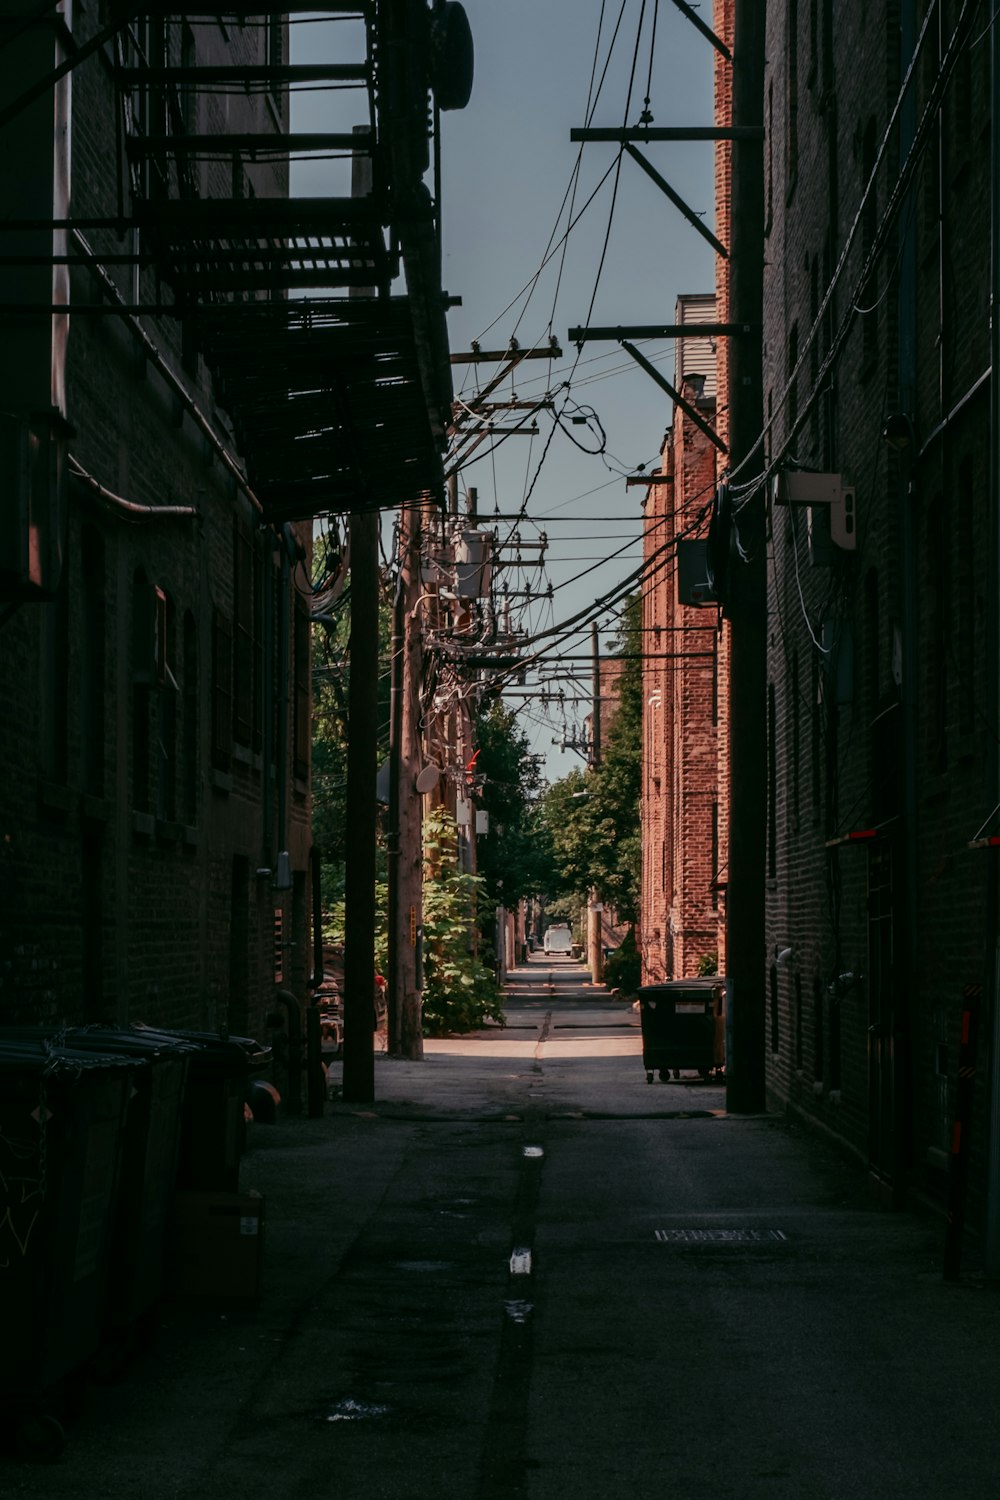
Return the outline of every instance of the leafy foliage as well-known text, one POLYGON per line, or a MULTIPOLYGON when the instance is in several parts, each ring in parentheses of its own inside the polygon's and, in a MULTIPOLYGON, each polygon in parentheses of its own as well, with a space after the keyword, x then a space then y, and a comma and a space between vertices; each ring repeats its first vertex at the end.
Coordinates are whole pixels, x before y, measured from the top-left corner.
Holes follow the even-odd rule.
MULTIPOLYGON (((336 612, 322 623, 312 625, 312 753, 313 839, 320 853, 322 905, 327 916, 324 925, 332 940, 343 941, 342 915, 346 873, 345 833, 347 794, 348 698, 350 671, 348 593, 337 602, 336 612)), ((379 679, 379 729, 374 753, 380 765, 388 755, 389 705, 388 670, 381 669, 379 679)), ((379 603, 379 659, 383 664, 389 660, 391 608, 384 590, 379 603)), ((317 558, 317 569, 321 574, 328 565, 328 559, 317 558)))
POLYGON ((488 906, 513 906, 519 899, 534 894, 547 880, 552 854, 534 802, 541 780, 538 760, 531 752, 528 737, 518 729, 515 714, 497 701, 476 720, 475 737, 479 752, 475 768, 482 784, 476 801, 489 815, 489 833, 477 842, 478 868, 488 906))
POLYGON ((634 927, 630 927, 619 947, 609 954, 605 962, 604 975, 606 984, 611 988, 620 990, 626 995, 632 995, 637 991, 641 977, 641 959, 636 942, 634 927))
POLYGON ((606 735, 599 768, 573 772, 548 788, 541 800, 541 815, 548 830, 554 861, 553 895, 583 897, 594 888, 602 901, 614 907, 620 921, 634 923, 638 918, 641 853, 640 815, 642 695, 641 672, 641 608, 638 594, 630 600, 623 615, 615 652, 624 662, 618 681, 619 704, 606 735))
POLYGON ((495 978, 471 949, 477 901, 484 884, 482 878, 459 871, 457 860, 457 835, 455 822, 446 809, 436 808, 425 821, 425 876, 423 890, 424 954, 423 1025, 425 1033, 436 1036, 479 1029, 490 1021, 505 1025, 495 978))

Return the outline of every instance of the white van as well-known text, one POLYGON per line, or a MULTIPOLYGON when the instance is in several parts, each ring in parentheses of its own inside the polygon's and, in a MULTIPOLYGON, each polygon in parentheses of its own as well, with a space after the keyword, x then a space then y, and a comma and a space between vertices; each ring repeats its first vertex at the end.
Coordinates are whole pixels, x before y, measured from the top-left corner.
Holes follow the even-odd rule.
POLYGON ((557 923, 550 926, 545 932, 543 942, 543 951, 546 956, 570 956, 572 952, 572 933, 569 925, 565 923, 557 923))

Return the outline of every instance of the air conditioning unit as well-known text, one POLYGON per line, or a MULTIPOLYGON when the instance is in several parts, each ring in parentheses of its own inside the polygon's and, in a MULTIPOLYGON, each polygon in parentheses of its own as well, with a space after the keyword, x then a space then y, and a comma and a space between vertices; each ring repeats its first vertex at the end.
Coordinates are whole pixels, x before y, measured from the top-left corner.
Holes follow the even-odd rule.
POLYGON ((695 539, 678 539, 677 544, 677 591, 679 604, 698 607, 717 606, 719 601, 709 577, 707 556, 708 544, 707 538, 695 539))
MULTIPOLYGON (((821 530, 825 535, 825 526, 813 515, 820 508, 828 519, 830 541, 842 551, 855 551, 857 543, 856 520, 856 498, 854 486, 845 483, 841 474, 799 470, 782 470, 774 477, 773 500, 776 505, 804 506, 810 513, 810 535, 819 538, 821 530)), ((818 562, 824 560, 818 545, 815 555, 818 562)))

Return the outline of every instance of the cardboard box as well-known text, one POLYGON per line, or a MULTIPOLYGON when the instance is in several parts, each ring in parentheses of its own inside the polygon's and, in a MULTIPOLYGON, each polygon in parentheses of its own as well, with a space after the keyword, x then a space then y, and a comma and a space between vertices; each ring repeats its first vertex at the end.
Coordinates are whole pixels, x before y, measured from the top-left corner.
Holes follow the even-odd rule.
POLYGON ((249 1301, 259 1297, 263 1255, 263 1198, 256 1193, 206 1191, 178 1191, 174 1196, 170 1259, 172 1288, 177 1295, 249 1301))

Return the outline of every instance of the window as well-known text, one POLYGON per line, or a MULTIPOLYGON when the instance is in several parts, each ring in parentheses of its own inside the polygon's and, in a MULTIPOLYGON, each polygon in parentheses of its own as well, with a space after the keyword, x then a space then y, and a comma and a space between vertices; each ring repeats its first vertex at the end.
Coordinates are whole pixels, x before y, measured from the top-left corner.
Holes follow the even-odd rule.
POLYGON ((810 697, 811 719, 811 795, 814 815, 818 816, 822 797, 822 703, 821 672, 818 653, 813 649, 811 664, 811 688, 810 697))
MULTIPOLYGON (((862 190, 868 192, 862 210, 862 230, 861 239, 863 260, 867 261, 874 248, 879 219, 877 182, 871 180, 876 167, 877 137, 875 119, 871 118, 866 125, 862 147, 862 190)), ((878 351, 879 283, 878 262, 877 257, 872 265, 861 295, 862 323, 862 350, 863 370, 867 371, 877 361, 878 351)))
MULTIPOLYGON (((818 456, 821 450, 822 433, 821 428, 821 403, 815 394, 819 379, 820 359, 820 339, 818 333, 810 338, 809 353, 810 399, 810 430, 813 453, 818 456)), ((818 314, 820 302, 819 283, 820 260, 818 255, 813 255, 808 262, 810 293, 810 331, 814 328, 818 314)))
POLYGON ((132 805, 138 812, 148 812, 151 808, 151 698, 155 676, 156 645, 154 592, 143 569, 139 568, 134 572, 132 598, 132 805))
MULTIPOLYGON (((266 64, 272 68, 281 68, 285 61, 285 49, 284 16, 282 12, 267 15, 265 40, 266 64)), ((283 82, 273 77, 268 85, 270 94, 277 111, 281 112, 285 90, 283 82)))
POLYGON ((803 1000, 801 975, 795 974, 794 1004, 795 1056, 795 1068, 801 1072, 803 1065, 803 1000))
POLYGON ((933 501, 929 511, 926 536, 927 554, 927 602, 929 634, 927 656, 927 731, 930 768, 939 773, 947 769, 947 653, 948 565, 942 498, 939 494, 933 501))
POLYGON ((974 702, 976 657, 975 546, 972 463, 967 458, 960 466, 954 533, 956 541, 955 561, 956 653, 958 678, 960 687, 958 714, 960 734, 969 735, 975 726, 974 702))
POLYGON ((798 0, 789 0, 787 8, 786 130, 785 146, 786 188, 786 202, 790 199, 796 185, 799 147, 798 132, 799 57, 798 38, 798 0))
POLYGON ((83 529, 81 540, 82 606, 80 646, 80 697, 82 780, 84 791, 99 797, 104 791, 105 730, 105 625, 106 621, 105 600, 106 585, 104 540, 97 528, 88 523, 83 529))
POLYGON ((233 739, 237 744, 248 747, 252 744, 254 728, 254 676, 255 654, 254 627, 254 551, 250 533, 245 523, 235 520, 233 531, 234 596, 233 642, 233 739))
POLYGON ((790 665, 789 693, 791 702, 791 740, 790 753, 791 765, 790 770, 793 822, 797 830, 800 814, 801 729, 801 709, 798 652, 793 650, 790 665))
POLYGON ((777 758, 776 740, 777 734, 775 688, 772 682, 768 687, 767 757, 768 796, 767 855, 767 871, 769 879, 775 880, 777 872, 777 758))
POLYGON ((823 987, 818 975, 813 982, 813 1077, 815 1081, 822 1082, 825 1068, 824 1003, 823 987))
POLYGON ((780 1050, 779 986, 779 977, 776 965, 772 964, 769 971, 770 1005, 770 1049, 773 1054, 777 1054, 780 1050))
POLYGON ((293 721, 293 771, 296 778, 304 781, 309 775, 311 728, 310 665, 310 621, 307 607, 300 597, 296 596, 294 618, 293 661, 294 714, 293 721))
POLYGON ((191 610, 184 615, 183 630, 182 698, 182 797, 184 821, 190 826, 195 826, 198 820, 199 762, 199 673, 197 624, 191 610))
POLYGON ((768 203, 765 215, 765 236, 771 233, 771 229, 774 224, 774 83, 768 83, 768 203))
POLYGON ((173 668, 176 649, 175 611, 172 599, 163 589, 156 589, 157 648, 157 744, 156 813, 160 819, 175 821, 177 810, 177 751, 178 685, 173 668))
POLYGON ((217 608, 213 610, 212 641, 212 763, 218 769, 227 771, 231 762, 232 747, 233 701, 232 625, 224 613, 217 608))

